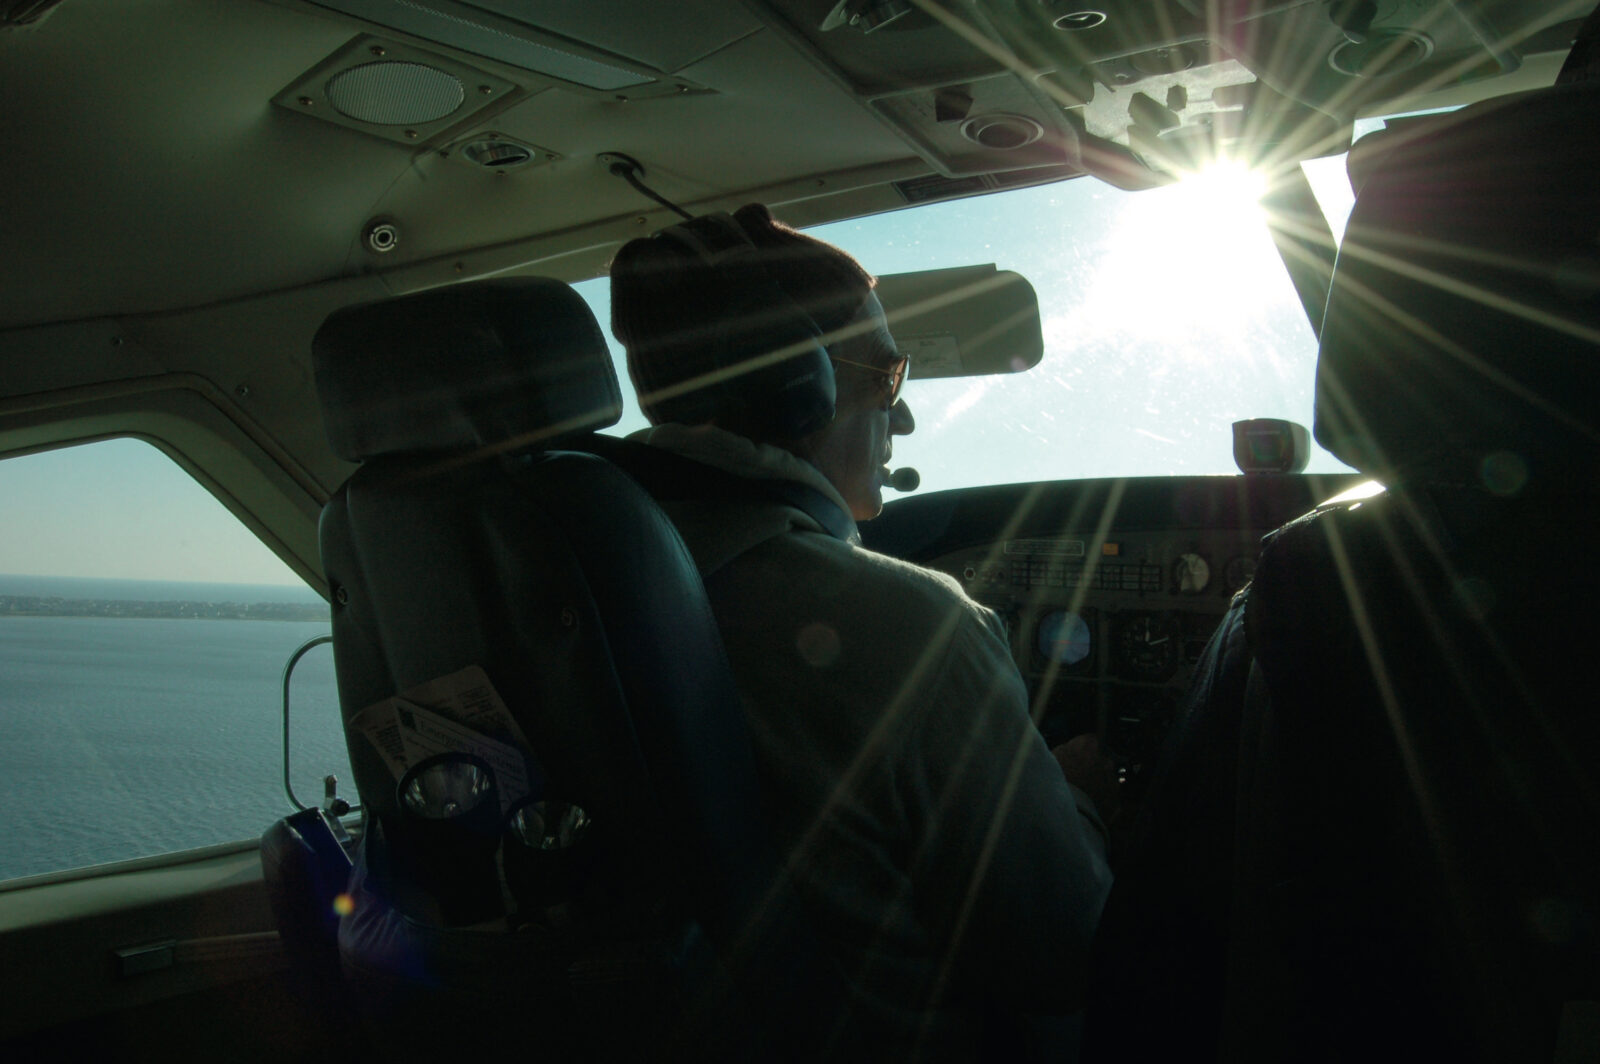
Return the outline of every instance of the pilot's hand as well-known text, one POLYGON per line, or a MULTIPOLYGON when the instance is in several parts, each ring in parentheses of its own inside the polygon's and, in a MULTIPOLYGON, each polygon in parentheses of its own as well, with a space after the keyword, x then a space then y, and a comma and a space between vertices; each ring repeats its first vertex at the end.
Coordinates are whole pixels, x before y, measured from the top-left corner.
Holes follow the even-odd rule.
POLYGON ((1088 794, 1104 822, 1110 824, 1120 810, 1120 785, 1116 765, 1102 748, 1097 737, 1091 733, 1084 733, 1051 750, 1067 781, 1088 794))

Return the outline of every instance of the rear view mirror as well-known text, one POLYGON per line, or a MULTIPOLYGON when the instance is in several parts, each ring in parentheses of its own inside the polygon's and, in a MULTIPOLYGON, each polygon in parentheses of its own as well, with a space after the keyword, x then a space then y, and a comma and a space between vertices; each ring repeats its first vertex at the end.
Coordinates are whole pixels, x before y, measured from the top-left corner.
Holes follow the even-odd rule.
POLYGON ((1022 372, 1038 364, 1044 351, 1037 296, 1031 284, 1021 275, 987 264, 880 276, 877 291, 886 314, 889 329, 902 353, 910 356, 910 377, 914 379, 971 376, 1022 372))

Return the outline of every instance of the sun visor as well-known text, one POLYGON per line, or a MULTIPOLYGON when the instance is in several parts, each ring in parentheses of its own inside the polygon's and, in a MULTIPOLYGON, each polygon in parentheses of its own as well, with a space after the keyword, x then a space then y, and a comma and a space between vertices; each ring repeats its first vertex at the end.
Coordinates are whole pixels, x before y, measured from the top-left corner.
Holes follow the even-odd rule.
POLYGON ((901 351, 910 357, 910 377, 914 379, 973 376, 1022 372, 1035 366, 1043 356, 1043 340, 1037 296, 1031 284, 1019 274, 986 264, 879 276, 877 290, 891 333, 901 351))

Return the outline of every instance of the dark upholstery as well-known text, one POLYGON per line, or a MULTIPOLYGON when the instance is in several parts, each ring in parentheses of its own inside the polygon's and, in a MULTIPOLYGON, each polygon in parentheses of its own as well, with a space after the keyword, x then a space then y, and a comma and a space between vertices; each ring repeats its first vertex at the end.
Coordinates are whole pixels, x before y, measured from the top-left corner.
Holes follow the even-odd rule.
POLYGON ((313 985, 316 994, 336 994, 338 985, 336 896, 345 891, 352 864, 327 813, 313 806, 276 822, 261 838, 261 852, 267 896, 294 971, 313 985))
POLYGON ((357 463, 378 456, 483 447, 529 446, 613 424, 621 415, 620 391, 602 333, 581 297, 566 284, 542 279, 507 279, 441 288, 394 300, 351 306, 331 315, 316 335, 314 369, 326 432, 336 454, 357 463))
POLYGON ((1415 480, 1505 488, 1507 476, 1538 494, 1594 485, 1600 464, 1600 197, 1595 194, 1600 158, 1600 94, 1592 85, 1578 84, 1479 104, 1452 115, 1383 133, 1386 143, 1362 153, 1356 174, 1369 169, 1346 229, 1325 314, 1317 374, 1315 434, 1324 446, 1361 471, 1415 480))
POLYGON ((516 718, 544 775, 544 795, 579 804, 592 816, 593 869, 564 926, 484 939, 431 927, 428 900, 391 874, 397 811, 395 781, 371 743, 351 730, 346 737, 367 820, 365 882, 359 901, 396 901, 409 918, 396 926, 406 945, 374 951, 344 936, 346 968, 385 988, 402 1039, 441 1010, 452 1047, 487 1018, 546 1028, 546 1045, 660 1051, 672 1044, 654 1024, 684 1019, 661 1015, 660 972, 646 973, 630 986, 625 969, 649 965, 616 944, 650 940, 664 958, 696 923, 736 971, 785 907, 762 826, 750 745, 714 619, 692 559, 660 508, 619 468, 586 450, 587 430, 615 420, 618 385, 597 326, 585 304, 563 283, 538 279, 487 282, 348 309, 332 316, 314 341, 316 372, 331 440, 340 453, 365 460, 325 508, 321 524, 322 559, 333 594, 333 635, 340 700, 346 720, 367 705, 474 664, 482 667, 516 718))
POLYGON ((1600 714, 1594 713, 1592 651, 1600 642, 1600 575, 1583 555, 1600 520, 1600 440, 1596 437, 1600 296, 1600 86, 1575 86, 1476 105, 1450 117, 1412 124, 1363 152, 1359 193, 1333 277, 1318 368, 1316 434, 1326 447, 1388 485, 1382 497, 1329 506, 1274 533, 1201 663, 1102 918, 1084 1059, 1552 1061, 1596 1058, 1600 1040, 1568 1003, 1600 1000, 1600 714))
POLYGON ((1588 662, 1600 630, 1592 615, 1600 584, 1590 567, 1549 580, 1549 561, 1600 521, 1597 497, 1500 499, 1486 493, 1400 489, 1355 508, 1334 508, 1283 529, 1263 553, 1245 615, 1256 660, 1256 697, 1246 699, 1240 734, 1239 817, 1230 944, 1232 1013, 1226 1026, 1233 1055, 1243 1059, 1440 1059, 1484 1061, 1553 1060, 1565 1005, 1600 997, 1600 798, 1593 778, 1600 737, 1588 662))

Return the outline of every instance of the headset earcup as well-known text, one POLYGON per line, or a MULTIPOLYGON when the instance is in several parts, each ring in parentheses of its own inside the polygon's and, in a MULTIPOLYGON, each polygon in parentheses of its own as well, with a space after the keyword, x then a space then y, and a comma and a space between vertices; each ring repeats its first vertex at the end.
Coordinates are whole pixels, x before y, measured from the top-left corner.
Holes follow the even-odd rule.
POLYGON ((798 439, 824 426, 834 417, 836 406, 836 385, 833 364, 819 338, 811 349, 791 360, 792 364, 774 402, 774 423, 780 426, 785 438, 798 439))
POLYGON ((808 316, 769 281, 746 279, 742 297, 728 307, 728 330, 722 334, 718 355, 719 364, 730 371, 723 400, 739 411, 738 420, 770 430, 782 438, 797 439, 823 426, 833 417, 836 398, 835 372, 820 331, 808 316), (792 352, 769 364, 762 364, 769 355, 787 350, 792 352))

